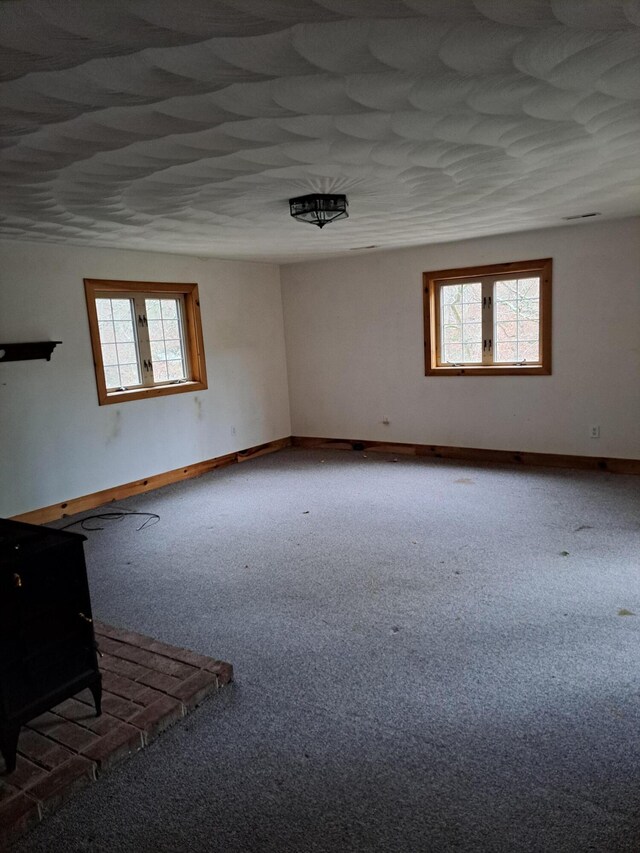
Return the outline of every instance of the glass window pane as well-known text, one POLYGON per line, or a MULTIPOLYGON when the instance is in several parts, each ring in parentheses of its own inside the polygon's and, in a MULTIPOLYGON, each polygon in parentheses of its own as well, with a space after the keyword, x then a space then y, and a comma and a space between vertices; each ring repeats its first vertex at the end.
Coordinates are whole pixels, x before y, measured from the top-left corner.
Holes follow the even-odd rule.
POLYGON ((482 290, 480 281, 475 283, 466 283, 461 285, 462 289, 462 298, 464 303, 481 303, 482 290))
POLYGON ((496 342, 505 342, 518 339, 518 322, 496 322, 496 342))
POLYGON ((462 322, 462 304, 457 304, 455 305, 447 304, 443 306, 442 316, 444 324, 457 324, 462 322))
POLYGON ((134 343, 118 343, 117 348, 118 361, 119 365, 136 363, 137 359, 136 348, 134 343))
POLYGON ((126 387, 136 386, 140 384, 140 381, 138 373, 138 368, 137 364, 125 364, 120 366, 121 384, 126 387))
POLYGON ((111 320, 112 318, 111 300, 107 298, 96 298, 96 305, 97 315, 99 320, 111 320))
POLYGON ((171 360, 167 362, 169 379, 171 380, 184 379, 184 371, 182 361, 171 360))
POLYGON ((161 320, 154 320, 148 319, 148 329, 149 337, 150 341, 163 340, 163 325, 161 320))
POLYGON ((150 320, 154 320, 161 319, 160 306, 160 299, 146 299, 145 304, 147 319, 150 320))
POLYGON ((175 299, 160 299, 160 305, 163 319, 177 319, 178 315, 177 302, 175 299))
POLYGON ((179 325, 177 320, 163 320, 163 339, 171 338, 173 339, 178 338, 179 334, 179 325))
POLYGON ((529 299, 521 299, 518 304, 518 315, 519 319, 528 319, 539 320, 539 300, 529 299))
POLYGON ((495 361, 506 362, 514 362, 518 360, 518 346, 517 342, 505 342, 496 347, 496 354, 495 361), (499 352, 499 358, 497 357, 499 352))
POLYGON ((113 318, 115 320, 126 320, 130 322, 132 317, 131 300, 122 298, 124 299, 111 299, 113 318))
POLYGON ((168 377, 167 364, 164 360, 159 362, 154 362, 153 366, 154 382, 164 382, 168 381, 168 377))
POLYGON ((115 340, 115 335, 112 321, 100 321, 99 324, 99 333, 100 339, 102 343, 113 343, 115 340))
POLYGON ((119 342, 130 342, 135 341, 133 325, 130 319, 129 321, 114 321, 115 339, 119 342))
POLYGON ((517 280, 511 281, 495 282, 495 301, 505 301, 516 298, 517 294, 517 280))
POLYGON ((520 341, 518 345, 518 360, 528 362, 532 361, 536 363, 539 359, 539 345, 538 341, 534 341, 526 342, 520 341))
POLYGON ((471 303, 465 303, 463 306, 463 319, 465 323, 481 323, 482 318, 481 315, 482 309, 481 302, 475 302, 471 303))
POLYGON ((481 323, 464 323, 462 327, 463 333, 463 339, 464 343, 471 343, 480 342, 482 339, 482 328, 481 323))
POLYGON ((120 384, 119 370, 117 366, 105 366, 104 370, 105 376, 105 382, 108 389, 120 387, 121 383, 120 384))
POLYGON ((526 340, 537 341, 539 334, 539 323, 531 320, 520 320, 517 325, 518 327, 518 337, 522 340, 526 340))
POLYGON ((461 285, 443 285, 441 288, 441 296, 443 305, 448 305, 461 302, 462 294, 462 289, 461 285))
POLYGON ((444 343, 456 343, 462 341, 462 324, 458 325, 448 325, 444 326, 444 343))
POLYGON ((494 311, 496 320, 501 321, 517 321, 518 313, 514 301, 498 301, 496 296, 496 299, 494 311))
POLYGON ((462 363, 462 350, 463 352, 462 344, 449 344, 444 347, 444 361, 448 363, 462 363))
POLYGON ((165 342, 166 358, 169 359, 177 359, 182 360, 182 348, 180 340, 168 340, 165 342))
POLYGON ((538 277, 533 278, 519 279, 519 298, 532 298, 538 301, 539 297, 539 283, 540 281, 538 277))
POLYGON ((105 344, 101 346, 102 351, 103 363, 105 366, 118 365, 117 349, 115 344, 105 344))
POLYGON ((150 345, 152 361, 160 361, 166 359, 165 345, 162 340, 158 341, 154 340, 155 341, 150 341, 150 345))
POLYGON ((476 343, 465 343, 463 347, 463 359, 465 363, 473 363, 482 361, 482 345, 480 341, 476 343))

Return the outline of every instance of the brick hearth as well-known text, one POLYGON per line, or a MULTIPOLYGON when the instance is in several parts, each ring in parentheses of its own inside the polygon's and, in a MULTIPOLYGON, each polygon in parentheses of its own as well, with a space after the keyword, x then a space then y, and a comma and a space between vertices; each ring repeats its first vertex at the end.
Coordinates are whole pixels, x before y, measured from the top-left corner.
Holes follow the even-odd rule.
MULTIPOLYGON (((232 681, 233 671, 230 664, 163 643, 135 632, 121 630, 96 622, 96 635, 101 653, 100 664, 103 681, 102 715, 96 718, 91 693, 87 690, 62 703, 23 727, 19 738, 17 765, 14 773, 0 775, 0 849, 5 846, 53 811, 76 790, 94 782, 103 771, 145 747, 162 731, 184 716, 212 692, 232 681)), ((0 773, 5 769, 0 757, 0 773)))

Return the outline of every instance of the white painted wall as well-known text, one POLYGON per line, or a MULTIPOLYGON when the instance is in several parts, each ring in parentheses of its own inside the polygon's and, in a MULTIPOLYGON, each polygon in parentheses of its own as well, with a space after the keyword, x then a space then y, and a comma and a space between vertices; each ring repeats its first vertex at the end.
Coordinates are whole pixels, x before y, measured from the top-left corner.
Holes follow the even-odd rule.
POLYGON ((569 227, 458 242, 282 267, 282 280, 290 398, 293 434, 628 458, 640 458, 640 219, 574 225, 569 227), (423 353, 422 271, 549 257, 553 257, 553 375, 520 377, 424 377, 423 353), (601 425, 601 439, 590 439, 589 426, 601 425))
POLYGON ((0 342, 23 342, 33 340, 62 340, 50 360, 0 363, 0 517, 18 514, 289 435, 290 428, 279 272, 278 266, 137 252, 25 243, 0 243, 0 342), (197 282, 199 286, 209 390, 105 406, 98 406, 83 285, 83 277, 135 280, 197 282))
POLYGON ((24 512, 289 435, 312 435, 630 458, 640 458, 640 219, 577 226, 281 267, 170 255, 30 243, 0 243, 0 342, 62 339, 50 361, 0 363, 0 517, 24 512), (553 376, 547 377, 425 377, 423 372, 422 271, 549 256, 554 258, 553 376), (209 384, 207 391, 98 407, 82 281, 83 277, 199 282, 209 384), (590 424, 602 427, 599 441, 587 437, 590 424), (287 391, 287 362, 291 416, 287 391))

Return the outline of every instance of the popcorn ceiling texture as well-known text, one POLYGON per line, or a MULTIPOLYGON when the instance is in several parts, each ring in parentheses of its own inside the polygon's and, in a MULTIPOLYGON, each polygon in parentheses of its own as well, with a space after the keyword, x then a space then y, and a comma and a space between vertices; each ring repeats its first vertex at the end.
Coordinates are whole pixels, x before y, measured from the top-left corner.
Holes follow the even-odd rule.
POLYGON ((0 5, 1 90, 0 237, 280 261, 339 253, 360 246, 400 247, 560 224, 563 216, 597 210, 612 218, 640 212, 640 0, 288 0, 238 0, 234 2, 121 0, 106 5, 100 0, 11 0, 0 5), (289 216, 287 198, 313 191, 348 193, 352 218, 323 231, 294 222, 289 216))

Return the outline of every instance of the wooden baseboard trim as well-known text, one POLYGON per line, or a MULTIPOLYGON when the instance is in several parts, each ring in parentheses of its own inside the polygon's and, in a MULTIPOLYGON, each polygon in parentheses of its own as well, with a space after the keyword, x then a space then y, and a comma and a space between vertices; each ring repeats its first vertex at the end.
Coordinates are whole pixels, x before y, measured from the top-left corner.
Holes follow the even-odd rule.
POLYGON ((292 446, 297 448, 334 450, 339 449, 374 452, 382 452, 471 462, 513 464, 535 467, 549 467, 601 471, 619 474, 640 475, 640 459, 631 459, 554 454, 376 441, 300 436, 290 436, 214 458, 56 504, 17 515, 12 519, 35 524, 42 524, 181 481, 193 478, 222 467, 242 462, 292 446))
POLYGON ((291 437, 287 437, 207 460, 87 495, 71 499, 67 501, 17 515, 12 519, 35 524, 42 524, 95 508, 180 481, 196 477, 213 470, 280 450, 291 445, 291 437))
POLYGON ((348 439, 291 436, 292 447, 312 449, 342 449, 373 452, 381 452, 474 462, 516 464, 537 467, 550 467, 601 471, 619 474, 629 474, 640 475, 640 459, 611 458, 486 449, 388 442, 348 439))

